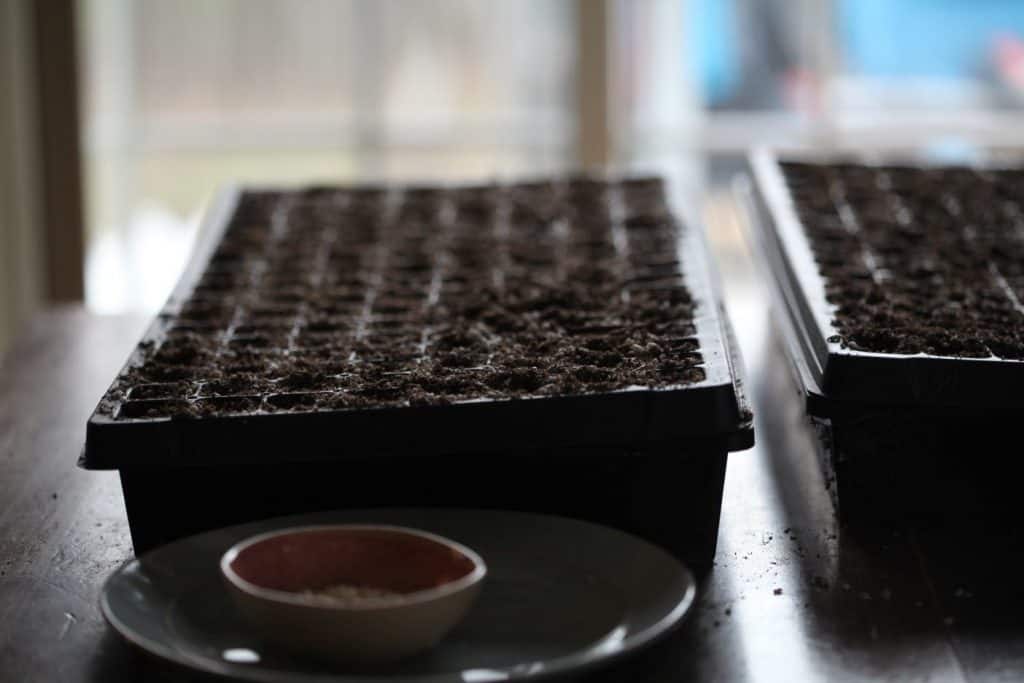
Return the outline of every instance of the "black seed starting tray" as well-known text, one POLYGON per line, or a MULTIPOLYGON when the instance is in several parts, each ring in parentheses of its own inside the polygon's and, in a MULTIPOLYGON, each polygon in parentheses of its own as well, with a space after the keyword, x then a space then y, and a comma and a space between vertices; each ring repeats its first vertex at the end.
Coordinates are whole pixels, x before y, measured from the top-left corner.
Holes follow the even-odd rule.
POLYGON ((984 443, 996 449, 1006 435, 1007 416, 1018 414, 1022 406, 1018 388, 1024 376, 1024 169, 857 163, 849 160, 792 157, 782 161, 765 151, 751 156, 753 185, 740 194, 749 204, 753 236, 765 263, 777 307, 785 314, 778 321, 809 413, 821 436, 826 477, 836 479, 847 500, 864 498, 855 493, 871 492, 869 507, 885 487, 906 499, 905 483, 922 490, 934 484, 942 460, 956 458, 984 443), (906 469, 906 478, 893 486, 895 470, 906 469))
MULTIPOLYGON (((279 495, 288 502, 250 510, 244 516, 296 511, 292 499, 304 499, 312 509, 373 503, 420 504, 425 490, 441 504, 482 503, 428 481, 430 471, 444 479, 456 470, 502 470, 501 462, 519 462, 530 481, 564 470, 561 491, 590 461, 616 463, 616 454, 639 453, 631 468, 651 454, 683 451, 725 453, 751 444, 750 415, 738 390, 734 352, 700 232, 676 222, 658 178, 611 180, 580 177, 517 184, 464 187, 329 187, 227 191, 209 214, 200 245, 181 282, 89 421, 82 466, 121 470, 137 550, 214 523, 199 518, 183 525, 153 507, 166 503, 160 490, 203 491, 213 500, 242 474, 260 496, 279 495), (399 485, 379 481, 396 465, 417 476, 399 485), (348 484, 360 476, 360 490, 332 497, 340 479, 348 484), (285 480, 298 491, 288 495, 269 491, 285 480), (327 478, 330 486, 318 497, 313 490, 327 478), (579 457, 555 464, 555 455, 579 457)), ((487 486, 499 491, 518 466, 487 486)))
POLYGON ((1024 378, 1024 211, 1024 171, 793 162, 780 163, 764 154, 753 160, 762 217, 763 248, 784 291, 785 301, 806 366, 810 388, 831 402, 856 401, 963 411, 1013 410, 1004 398, 1014 395, 1024 378))

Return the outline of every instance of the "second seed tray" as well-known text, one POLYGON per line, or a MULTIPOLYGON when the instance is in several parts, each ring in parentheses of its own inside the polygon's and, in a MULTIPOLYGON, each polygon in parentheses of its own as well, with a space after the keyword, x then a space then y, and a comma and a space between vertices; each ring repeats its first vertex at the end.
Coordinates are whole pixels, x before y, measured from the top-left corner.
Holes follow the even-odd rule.
POLYGON ((956 415, 1014 411, 1014 402, 1007 402, 1024 379, 1024 265, 1024 171, 1009 169, 854 163, 839 159, 822 160, 791 155, 781 160, 763 151, 752 156, 755 233, 785 309, 789 341, 813 414, 829 418, 845 412, 860 413, 863 405, 897 407, 928 412, 949 411, 956 415))

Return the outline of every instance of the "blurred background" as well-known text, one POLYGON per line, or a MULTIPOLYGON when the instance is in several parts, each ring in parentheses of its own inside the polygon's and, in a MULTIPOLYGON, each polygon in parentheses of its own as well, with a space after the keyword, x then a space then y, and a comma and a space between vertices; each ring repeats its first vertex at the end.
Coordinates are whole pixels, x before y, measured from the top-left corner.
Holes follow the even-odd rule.
POLYGON ((587 166, 669 171, 682 184, 696 214, 703 215, 725 274, 748 271, 727 185, 749 147, 762 144, 826 149, 903 150, 958 161, 1013 152, 1024 144, 1024 4, 1018 0, 175 0, 0 0, 0 350, 32 312, 52 302, 80 301, 96 312, 154 311, 162 304, 187 257, 205 204, 224 183, 515 177, 587 166))

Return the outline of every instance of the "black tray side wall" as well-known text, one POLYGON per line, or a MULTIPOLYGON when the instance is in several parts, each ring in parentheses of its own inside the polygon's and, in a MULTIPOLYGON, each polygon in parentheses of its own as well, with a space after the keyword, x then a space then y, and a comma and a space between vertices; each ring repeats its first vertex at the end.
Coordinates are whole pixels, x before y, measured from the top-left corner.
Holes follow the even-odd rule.
POLYGON ((276 516, 335 509, 395 506, 511 509, 578 518, 618 528, 663 546, 701 575, 710 570, 716 547, 727 454, 726 443, 720 439, 631 451, 598 449, 570 458, 548 452, 438 456, 429 459, 414 456, 372 457, 335 462, 265 464, 244 466, 123 468, 120 473, 136 555, 182 537, 214 528, 276 516))

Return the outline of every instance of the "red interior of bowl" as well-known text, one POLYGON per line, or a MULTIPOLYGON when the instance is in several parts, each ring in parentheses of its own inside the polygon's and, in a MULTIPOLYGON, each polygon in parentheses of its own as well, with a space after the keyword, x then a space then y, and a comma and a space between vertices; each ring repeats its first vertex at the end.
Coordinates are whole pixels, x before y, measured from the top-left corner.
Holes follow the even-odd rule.
POLYGON ((295 592, 321 589, 338 584, 347 584, 408 593, 434 588, 459 579, 472 572, 475 567, 473 560, 453 548, 430 539, 396 530, 356 529, 323 529, 300 531, 273 536, 250 545, 237 554, 230 566, 239 577, 257 586, 277 590, 295 592))

